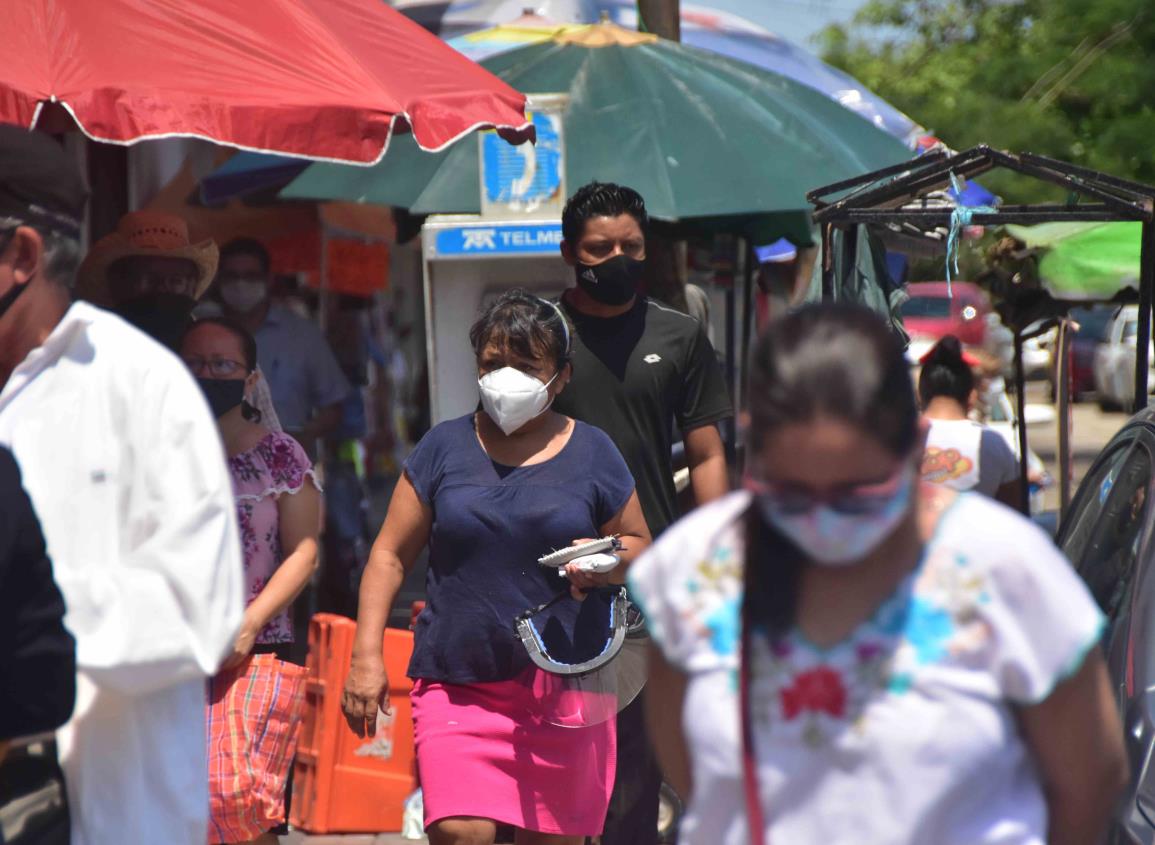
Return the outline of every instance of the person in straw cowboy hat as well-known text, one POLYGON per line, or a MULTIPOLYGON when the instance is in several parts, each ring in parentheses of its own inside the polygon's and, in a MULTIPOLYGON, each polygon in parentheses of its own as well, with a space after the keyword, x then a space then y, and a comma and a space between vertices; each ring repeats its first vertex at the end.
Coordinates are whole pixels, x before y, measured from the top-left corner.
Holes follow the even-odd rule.
POLYGON ((211 239, 192 244, 186 222, 178 216, 162 212, 145 210, 128 213, 121 218, 115 231, 98 241, 90 251, 79 270, 78 293, 80 297, 112 310, 170 349, 175 349, 192 321, 191 312, 196 302, 208 288, 215 275, 219 258, 217 245, 211 239))

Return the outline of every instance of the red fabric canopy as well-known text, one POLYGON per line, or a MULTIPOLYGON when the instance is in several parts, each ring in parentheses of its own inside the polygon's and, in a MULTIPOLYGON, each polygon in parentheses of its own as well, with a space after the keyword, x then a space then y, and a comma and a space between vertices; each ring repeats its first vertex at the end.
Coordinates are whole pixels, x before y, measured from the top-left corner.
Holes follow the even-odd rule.
POLYGON ((511 141, 533 137, 524 113, 525 97, 379 0, 5 0, 0 37, 0 121, 49 129, 58 102, 89 138, 123 145, 147 138, 191 136, 246 149, 365 164, 381 159, 392 129, 410 126, 420 147, 438 150, 476 128, 496 127, 511 141))

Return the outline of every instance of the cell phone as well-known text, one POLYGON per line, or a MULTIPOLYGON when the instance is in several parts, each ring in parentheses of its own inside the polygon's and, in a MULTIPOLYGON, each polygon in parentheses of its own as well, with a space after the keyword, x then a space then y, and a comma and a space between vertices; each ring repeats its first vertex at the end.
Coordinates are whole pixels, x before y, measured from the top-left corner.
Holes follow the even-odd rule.
POLYGON ((543 566, 555 568, 561 567, 573 560, 583 556, 597 553, 618 551, 623 547, 617 534, 555 551, 539 558, 538 563, 543 566))

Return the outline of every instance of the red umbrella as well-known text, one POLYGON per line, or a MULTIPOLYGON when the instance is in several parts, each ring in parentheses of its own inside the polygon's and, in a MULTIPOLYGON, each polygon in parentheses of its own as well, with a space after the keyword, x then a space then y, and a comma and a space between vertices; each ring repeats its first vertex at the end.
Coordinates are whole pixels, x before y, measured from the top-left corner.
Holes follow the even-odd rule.
POLYGON ((524 141, 533 132, 524 115, 524 96, 378 0, 6 0, 0 36, 0 121, 58 130, 66 111, 89 139, 119 144, 164 137, 198 137, 241 148, 348 162, 373 162, 381 158, 393 129, 410 127, 420 147, 440 150, 473 129, 496 126, 509 140, 524 141))

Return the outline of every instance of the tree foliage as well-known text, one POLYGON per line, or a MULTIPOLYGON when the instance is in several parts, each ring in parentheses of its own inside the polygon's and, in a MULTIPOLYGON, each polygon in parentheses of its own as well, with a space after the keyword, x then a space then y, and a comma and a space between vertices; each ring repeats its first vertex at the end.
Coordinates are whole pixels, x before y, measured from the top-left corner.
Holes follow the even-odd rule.
MULTIPOLYGON (((1151 0, 869 0, 849 26, 831 26, 820 35, 824 60, 842 68, 958 150, 983 142, 1004 149, 1042 153, 1127 178, 1155 184, 1155 2, 1151 0)), ((1010 201, 1035 201, 1054 196, 1052 190, 1025 177, 993 175, 982 181, 1010 201)))

